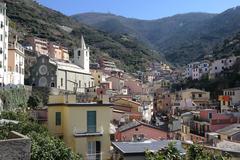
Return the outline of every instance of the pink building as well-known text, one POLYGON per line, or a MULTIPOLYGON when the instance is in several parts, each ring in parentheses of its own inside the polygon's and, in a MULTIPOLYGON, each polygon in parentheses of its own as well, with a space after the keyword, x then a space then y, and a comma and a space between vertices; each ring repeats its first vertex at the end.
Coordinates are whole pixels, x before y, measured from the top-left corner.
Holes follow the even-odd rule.
POLYGON ((190 126, 190 132, 191 140, 195 142, 204 141, 204 142, 206 141, 206 137, 205 137, 207 132, 214 132, 218 130, 228 126, 232 124, 237 122, 237 118, 230 114, 225 114, 217 113, 217 111, 212 109, 204 109, 206 110, 201 110, 199 116, 195 116, 193 119, 193 121, 190 126))
POLYGON ((169 139, 171 138, 171 134, 168 132, 159 128, 139 121, 133 121, 129 123, 124 125, 119 128, 118 129, 115 135, 116 141, 140 141, 148 139, 161 140, 165 139, 169 139))
POLYGON ((121 78, 113 76, 106 78, 106 80, 112 82, 112 89, 115 90, 120 91, 124 86, 124 80, 121 78))
POLYGON ((138 81, 134 80, 127 80, 124 82, 125 88, 126 86, 129 90, 129 93, 132 94, 142 94, 144 92, 142 84, 138 81))

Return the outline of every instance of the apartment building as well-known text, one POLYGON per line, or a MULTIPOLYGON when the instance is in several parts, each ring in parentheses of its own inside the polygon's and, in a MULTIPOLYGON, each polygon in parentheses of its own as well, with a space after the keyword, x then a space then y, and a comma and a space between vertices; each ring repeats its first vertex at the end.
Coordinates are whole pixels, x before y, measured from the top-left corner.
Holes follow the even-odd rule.
POLYGON ((48 41, 45 39, 40 38, 36 37, 29 37, 28 36, 27 41, 32 47, 33 51, 34 51, 40 55, 48 55, 49 52, 48 47, 48 41))
POLYGON ((180 91, 179 92, 180 96, 182 100, 186 101, 190 99, 192 100, 192 101, 196 106, 203 107, 207 106, 209 103, 210 97, 210 93, 202 90, 191 88, 193 89, 188 89, 180 91))
POLYGON ((25 51, 23 47, 19 42, 18 44, 18 38, 16 34, 12 33, 9 37, 8 50, 8 68, 9 82, 10 84, 14 84, 16 85, 20 84, 24 85, 25 66, 24 60, 25 58, 25 51))
POLYGON ((185 78, 189 78, 195 80, 197 80, 201 78, 201 77, 209 72, 210 64, 210 62, 208 61, 203 61, 199 62, 195 62, 188 64, 189 65, 185 68, 184 75, 185 78))
POLYGON ((195 142, 199 143, 206 142, 207 140, 206 133, 212 132, 216 132, 218 130, 228 126, 237 122, 237 118, 233 116, 235 115, 229 114, 225 114, 217 113, 217 110, 209 109, 205 109, 200 111, 199 115, 193 117, 193 119, 190 124, 190 136, 192 141, 195 142))
POLYGON ((240 105, 240 87, 236 87, 238 88, 234 88, 224 89, 223 91, 223 95, 219 96, 220 105, 222 113, 223 112, 224 112, 228 110, 233 109, 233 107, 238 106, 240 105))
POLYGON ((84 103, 76 103, 76 96, 49 96, 48 113, 48 126, 49 132, 58 137, 62 138, 66 145, 70 147, 73 151, 82 155, 84 159, 89 160, 104 160, 110 158, 110 144, 111 146, 110 137, 110 122, 112 114, 112 104, 84 103))
POLYGON ((5 85, 9 83, 8 68, 8 38, 9 24, 9 20, 6 14, 7 10, 6 4, 4 3, 0 3, 0 86, 1 86, 5 85))
POLYGON ((63 47, 60 45, 53 42, 49 42, 48 47, 48 52, 50 53, 48 53, 51 58, 60 60, 69 61, 69 56, 68 49, 64 47, 63 47))
POLYGON ((209 72, 209 78, 211 79, 215 78, 216 75, 220 73, 225 69, 229 69, 232 65, 233 66, 236 61, 237 57, 233 56, 230 57, 221 59, 213 61, 211 64, 211 66, 209 72))

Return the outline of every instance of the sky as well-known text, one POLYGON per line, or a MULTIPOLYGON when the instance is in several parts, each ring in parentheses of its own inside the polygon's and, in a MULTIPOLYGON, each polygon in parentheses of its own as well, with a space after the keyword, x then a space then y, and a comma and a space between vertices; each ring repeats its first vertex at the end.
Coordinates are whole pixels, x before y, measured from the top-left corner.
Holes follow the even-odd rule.
POLYGON ((79 13, 92 12, 111 13, 131 18, 145 19, 147 20, 156 19, 183 13, 194 12, 220 13, 230 8, 240 5, 240 0, 36 0, 41 4, 48 7, 59 11, 67 15, 71 15, 79 13))

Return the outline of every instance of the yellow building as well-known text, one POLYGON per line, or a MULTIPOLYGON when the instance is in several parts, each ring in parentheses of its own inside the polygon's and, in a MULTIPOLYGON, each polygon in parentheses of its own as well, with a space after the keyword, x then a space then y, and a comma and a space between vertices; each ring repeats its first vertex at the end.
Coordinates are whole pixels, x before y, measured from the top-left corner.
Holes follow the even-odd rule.
POLYGON ((192 99, 193 103, 194 103, 198 106, 202 106, 204 107, 208 105, 209 103, 210 97, 210 93, 202 90, 196 89, 188 89, 180 91, 180 95, 183 101, 184 99, 185 101, 189 99, 192 99))
POLYGON ((103 72, 99 69, 91 69, 91 71, 90 71, 93 77, 94 77, 95 85, 98 86, 99 86, 102 81, 103 77, 103 72))
POLYGON ((48 128, 50 133, 63 139, 67 146, 69 146, 73 151, 82 155, 84 159, 95 160, 105 160, 110 158, 110 144, 111 146, 110 137, 110 122, 112 114, 112 104, 85 103, 76 103, 76 96, 49 96, 48 113, 48 128))

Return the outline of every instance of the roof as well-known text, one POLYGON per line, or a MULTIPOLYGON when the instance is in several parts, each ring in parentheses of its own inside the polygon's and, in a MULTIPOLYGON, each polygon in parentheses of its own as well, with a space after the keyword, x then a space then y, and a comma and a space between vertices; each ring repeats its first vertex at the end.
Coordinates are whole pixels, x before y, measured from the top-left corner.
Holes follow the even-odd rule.
POLYGON ((238 152, 239 154, 240 148, 240 143, 233 142, 224 140, 220 142, 218 142, 216 147, 221 150, 226 151, 238 152))
POLYGON ((57 66, 59 68, 57 69, 64 70, 80 73, 88 74, 90 75, 91 73, 90 72, 86 72, 83 68, 75 64, 69 62, 65 62, 57 60, 54 59, 54 60, 51 58, 49 58, 49 63, 50 63, 57 66))
POLYGON ((231 136, 235 134, 240 133, 240 124, 233 124, 231 125, 226 127, 218 130, 215 132, 222 134, 231 136))
POLYGON ((223 91, 234 90, 235 91, 236 90, 240 90, 240 87, 234 87, 236 88, 231 88, 223 89, 223 91))
POLYGON ((146 127, 152 128, 162 131, 167 131, 163 128, 157 127, 140 121, 133 121, 131 122, 126 124, 118 128, 119 133, 120 132, 123 132, 128 130, 139 126, 142 125, 146 127))
POLYGON ((202 92, 200 93, 205 92, 207 92, 199 89, 191 88, 189 89, 183 90, 180 92, 187 92, 185 91, 192 92, 202 92))
POLYGON ((110 103, 50 103, 46 105, 49 107, 54 106, 61 106, 76 107, 87 107, 85 106, 90 107, 90 106, 97 107, 95 106, 104 107, 111 107, 114 105, 110 103))
POLYGON ((180 153, 185 154, 185 151, 182 146, 181 141, 173 140, 162 140, 158 141, 153 141, 135 142, 112 142, 113 147, 122 153, 123 154, 145 154, 146 149, 147 150, 150 150, 154 152, 158 151, 159 150, 163 149, 167 147, 169 143, 175 142, 176 143, 175 145, 177 149, 178 149, 180 153))
POLYGON ((138 126, 142 124, 141 123, 137 121, 133 121, 131 122, 126 124, 118 128, 118 131, 122 132, 130 129, 138 126))
POLYGON ((113 100, 113 102, 120 100, 129 101, 127 102, 133 103, 138 105, 142 105, 140 103, 135 101, 124 98, 121 98, 113 100))

